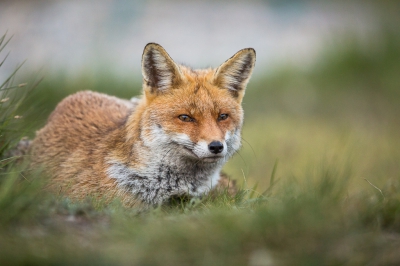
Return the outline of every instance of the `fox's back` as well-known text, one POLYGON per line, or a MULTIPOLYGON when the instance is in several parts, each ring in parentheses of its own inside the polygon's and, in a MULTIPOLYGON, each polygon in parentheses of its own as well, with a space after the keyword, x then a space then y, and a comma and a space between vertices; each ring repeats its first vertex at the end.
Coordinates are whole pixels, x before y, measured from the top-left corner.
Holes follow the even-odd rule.
POLYGON ((84 91, 71 95, 60 102, 49 118, 46 127, 52 127, 53 125, 60 129, 69 132, 69 134, 63 134, 70 137, 72 141, 81 142, 82 138, 89 141, 94 135, 107 133, 111 130, 118 128, 122 124, 123 124, 135 105, 132 102, 104 94, 88 91, 84 91))
POLYGON ((95 168, 101 171, 102 164, 101 159, 105 155, 99 153, 106 144, 106 140, 109 135, 117 134, 129 115, 135 109, 135 104, 129 101, 99 93, 88 91, 83 91, 70 96, 66 98, 58 104, 56 108, 50 116, 45 127, 38 131, 33 143, 31 153, 31 160, 34 165, 46 165, 45 171, 49 173, 56 174, 55 178, 64 179, 61 175, 66 176, 82 177, 87 169, 93 170, 95 168))
POLYGON ((84 91, 71 95, 58 104, 56 108, 50 116, 45 127, 38 132, 38 135, 43 137, 46 143, 54 143, 54 145, 61 145, 67 147, 69 151, 83 144, 95 145, 96 137, 101 137, 117 129, 123 124, 134 107, 132 102, 103 94, 89 91, 84 91))

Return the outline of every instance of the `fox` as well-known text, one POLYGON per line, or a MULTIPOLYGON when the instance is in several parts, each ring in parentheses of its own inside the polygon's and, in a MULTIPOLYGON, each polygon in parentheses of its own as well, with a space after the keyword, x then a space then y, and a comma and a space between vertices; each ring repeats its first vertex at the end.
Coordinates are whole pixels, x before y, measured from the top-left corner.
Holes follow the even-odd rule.
POLYGON ((91 91, 81 91, 67 97, 59 103, 49 117, 44 127, 37 131, 28 151, 32 167, 41 167, 50 180, 48 186, 52 190, 61 192, 74 199, 82 199, 93 194, 111 199, 119 197, 127 206, 155 206, 165 203, 170 197, 185 195, 192 197, 200 197, 221 186, 227 187, 233 184, 220 172, 223 165, 241 148, 241 132, 244 115, 241 104, 256 61, 256 51, 251 47, 239 51, 217 68, 193 69, 185 65, 175 63, 163 47, 155 43, 150 43, 145 46, 142 56, 141 67, 143 80, 141 96, 127 100, 104 94, 91 91))

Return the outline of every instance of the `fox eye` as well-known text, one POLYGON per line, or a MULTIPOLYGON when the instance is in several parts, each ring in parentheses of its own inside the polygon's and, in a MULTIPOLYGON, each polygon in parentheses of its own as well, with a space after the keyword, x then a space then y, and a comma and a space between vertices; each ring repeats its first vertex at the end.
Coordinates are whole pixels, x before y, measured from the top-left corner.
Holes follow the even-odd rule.
POLYGON ((218 118, 218 121, 226 120, 227 119, 229 115, 227 114, 220 114, 218 118))
POLYGON ((191 117, 187 115, 179 115, 178 117, 181 121, 188 122, 194 122, 195 120, 191 117))

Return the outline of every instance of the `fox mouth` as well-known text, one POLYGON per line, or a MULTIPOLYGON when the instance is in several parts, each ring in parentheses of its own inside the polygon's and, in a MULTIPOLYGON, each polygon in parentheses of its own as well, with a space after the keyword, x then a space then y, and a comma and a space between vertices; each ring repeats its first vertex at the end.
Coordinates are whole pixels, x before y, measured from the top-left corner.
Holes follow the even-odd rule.
POLYGON ((211 157, 207 157, 199 158, 199 159, 204 162, 215 162, 223 158, 223 156, 209 156, 211 157))
POLYGON ((183 151, 192 158, 203 162, 215 162, 223 158, 225 156, 219 155, 204 157, 200 157, 196 154, 190 148, 183 146, 183 151))

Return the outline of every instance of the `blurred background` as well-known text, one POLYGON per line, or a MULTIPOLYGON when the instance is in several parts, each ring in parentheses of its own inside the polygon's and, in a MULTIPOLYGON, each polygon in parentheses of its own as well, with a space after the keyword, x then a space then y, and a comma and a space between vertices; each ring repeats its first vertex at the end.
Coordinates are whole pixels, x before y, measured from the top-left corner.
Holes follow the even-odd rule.
POLYGON ((8 31, 13 38, 10 44, 12 55, 7 63, 12 69, 17 62, 28 60, 26 64, 29 70, 43 69, 54 72, 64 71, 73 76, 79 75, 83 71, 104 71, 122 76, 133 76, 140 78, 140 60, 143 47, 149 42, 157 42, 164 46, 174 59, 198 67, 216 66, 240 49, 253 46, 257 51, 257 74, 271 72, 276 65, 291 64, 304 68, 310 67, 318 58, 322 50, 329 46, 342 44, 343 35, 352 36, 364 51, 370 48, 381 44, 383 20, 382 13, 390 10, 377 10, 370 2, 308 1, 179 1, 173 0, 161 1, 126 1, 122 0, 96 1, 37 1, 0 1, 0 25, 2 32, 8 31))
POLYGON ((26 103, 20 111, 25 122, 31 124, 30 138, 44 124, 48 115, 62 98, 78 90, 90 89, 128 98, 140 93, 141 80, 140 63, 143 48, 149 42, 157 42, 164 47, 175 61, 197 68, 216 67, 242 48, 253 47, 257 52, 256 70, 248 87, 243 105, 246 113, 243 135, 243 148, 223 169, 234 178, 250 186, 258 185, 260 191, 268 187, 272 177, 276 180, 312 179, 323 171, 340 173, 354 182, 354 189, 364 184, 364 178, 379 184, 400 176, 400 12, 399 1, 277 1, 180 1, 176 0, 138 1, 78 1, 22 0, 18 1, 0 1, 0 32, 12 38, 4 51, 11 51, 0 72, 0 81, 4 80, 18 65, 26 60, 17 80, 24 81, 39 77, 44 78, 37 88, 31 92, 26 103))

